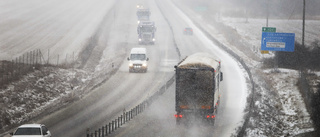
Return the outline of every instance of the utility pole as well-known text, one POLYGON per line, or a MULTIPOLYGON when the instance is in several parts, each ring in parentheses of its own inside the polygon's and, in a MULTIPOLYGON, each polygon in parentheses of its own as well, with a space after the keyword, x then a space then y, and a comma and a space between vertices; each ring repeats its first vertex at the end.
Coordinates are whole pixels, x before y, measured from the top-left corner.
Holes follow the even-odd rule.
POLYGON ((269 13, 269 0, 267 0, 267 14, 266 23, 266 27, 268 27, 268 23, 269 13))
POLYGON ((303 25, 302 30, 303 28, 302 33, 302 45, 304 48, 304 43, 305 29, 305 0, 303 0, 303 25))

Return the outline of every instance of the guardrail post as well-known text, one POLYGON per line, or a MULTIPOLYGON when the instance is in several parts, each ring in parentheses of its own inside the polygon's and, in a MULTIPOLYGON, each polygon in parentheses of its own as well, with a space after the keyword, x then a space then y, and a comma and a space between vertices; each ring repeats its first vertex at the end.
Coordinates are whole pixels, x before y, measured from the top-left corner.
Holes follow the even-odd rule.
POLYGON ((87 137, 90 137, 89 130, 91 129, 87 128, 86 133, 87 133, 87 137))
POLYGON ((107 123, 105 127, 106 129, 106 136, 108 136, 108 125, 107 123))
POLYGON ((102 137, 100 136, 101 134, 101 129, 99 127, 98 132, 98 137, 102 137))
POLYGON ((121 122, 121 127, 123 124, 123 115, 120 116, 121 122))
POLYGON ((128 120, 128 112, 126 112, 125 118, 125 122, 129 121, 128 120))
POLYGON ((101 130, 102 136, 103 137, 104 137, 104 126, 102 126, 102 132, 101 130))
POLYGON ((112 121, 112 133, 114 130, 114 121, 112 121))
POLYGON ((115 130, 117 130, 117 123, 118 123, 117 119, 115 119, 115 130))
POLYGON ((111 123, 109 123, 109 134, 111 134, 111 123))
POLYGON ((93 133, 91 133, 91 137, 93 137, 93 133))
POLYGON ((120 126, 120 117, 118 117, 118 129, 120 126))
POLYGON ((97 130, 95 130, 95 132, 94 136, 97 137, 97 130))
POLYGON ((138 106, 136 106, 135 109, 135 116, 137 116, 138 112, 138 110, 137 112, 138 106))

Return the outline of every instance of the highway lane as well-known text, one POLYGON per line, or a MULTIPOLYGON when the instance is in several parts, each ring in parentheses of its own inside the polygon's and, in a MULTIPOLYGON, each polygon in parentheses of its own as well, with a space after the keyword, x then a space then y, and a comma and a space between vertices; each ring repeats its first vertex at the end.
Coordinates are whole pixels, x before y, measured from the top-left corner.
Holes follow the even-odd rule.
POLYGON ((236 61, 213 43, 193 24, 191 20, 187 17, 168 0, 153 0, 149 2, 149 6, 157 10, 157 4, 164 14, 164 15, 168 20, 173 29, 175 40, 180 50, 182 57, 189 55, 196 52, 206 52, 211 53, 219 57, 222 61, 222 70, 224 73, 224 80, 221 85, 222 94, 221 101, 216 119, 215 126, 213 127, 209 127, 205 125, 196 125, 184 127, 185 126, 176 126, 174 116, 175 112, 174 107, 175 103, 174 98, 174 85, 164 94, 145 112, 136 119, 135 119, 123 128, 119 129, 113 136, 176 136, 224 136, 228 137, 236 133, 236 129, 242 124, 248 91, 247 92, 246 73, 236 61), (182 31, 186 27, 192 27, 194 31, 194 36, 189 36, 183 35, 182 31))

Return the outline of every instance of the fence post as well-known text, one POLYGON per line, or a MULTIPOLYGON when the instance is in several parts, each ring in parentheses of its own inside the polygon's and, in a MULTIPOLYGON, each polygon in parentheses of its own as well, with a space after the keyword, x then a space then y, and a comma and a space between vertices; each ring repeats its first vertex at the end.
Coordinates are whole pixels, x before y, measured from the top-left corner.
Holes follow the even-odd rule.
POLYGON ((58 54, 57 63, 57 67, 59 63, 59 56, 58 54))
POLYGON ((48 49, 48 57, 47 64, 49 64, 49 54, 50 56, 49 52, 50 54, 50 49, 48 49))
POLYGON ((95 130, 95 137, 97 137, 97 130, 95 130))

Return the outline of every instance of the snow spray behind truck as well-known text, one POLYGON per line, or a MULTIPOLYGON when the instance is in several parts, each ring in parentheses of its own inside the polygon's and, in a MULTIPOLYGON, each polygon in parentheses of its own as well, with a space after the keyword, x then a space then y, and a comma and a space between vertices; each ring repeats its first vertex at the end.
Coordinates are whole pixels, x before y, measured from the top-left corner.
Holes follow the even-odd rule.
POLYGON ((220 83, 223 79, 223 75, 221 71, 221 62, 215 57, 210 54, 206 53, 195 53, 195 54, 188 56, 175 66, 176 89, 175 92, 176 97, 175 108, 176 112, 175 116, 177 125, 182 123, 186 124, 195 121, 205 122, 211 125, 214 125, 215 118, 217 111, 217 107, 220 102, 220 83))

